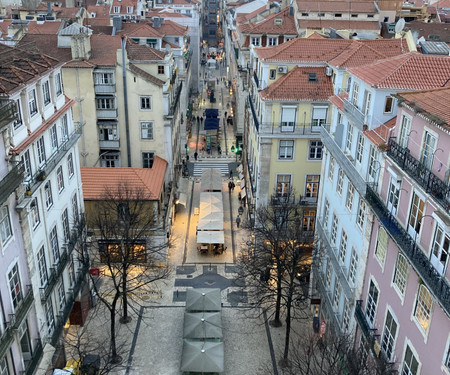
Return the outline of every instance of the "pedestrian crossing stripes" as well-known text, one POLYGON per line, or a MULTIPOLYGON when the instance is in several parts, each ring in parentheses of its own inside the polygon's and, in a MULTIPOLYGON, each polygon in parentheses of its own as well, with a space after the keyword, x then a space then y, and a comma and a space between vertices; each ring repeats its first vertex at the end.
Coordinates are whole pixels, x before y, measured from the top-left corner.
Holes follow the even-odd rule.
POLYGON ((215 168, 220 170, 222 175, 223 176, 227 176, 229 173, 229 165, 225 163, 194 163, 194 167, 193 174, 194 177, 201 177, 203 168, 215 168))

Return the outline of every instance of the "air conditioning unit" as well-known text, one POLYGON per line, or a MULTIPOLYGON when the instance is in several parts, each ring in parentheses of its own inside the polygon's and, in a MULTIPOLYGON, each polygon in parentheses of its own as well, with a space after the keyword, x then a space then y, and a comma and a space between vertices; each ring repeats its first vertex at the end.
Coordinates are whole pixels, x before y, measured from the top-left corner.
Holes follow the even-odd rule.
POLYGON ((332 76, 333 72, 332 68, 330 67, 326 67, 326 75, 328 76, 332 76))
POLYGON ((277 68, 277 72, 281 74, 284 74, 288 72, 288 67, 286 66, 278 66, 277 68))

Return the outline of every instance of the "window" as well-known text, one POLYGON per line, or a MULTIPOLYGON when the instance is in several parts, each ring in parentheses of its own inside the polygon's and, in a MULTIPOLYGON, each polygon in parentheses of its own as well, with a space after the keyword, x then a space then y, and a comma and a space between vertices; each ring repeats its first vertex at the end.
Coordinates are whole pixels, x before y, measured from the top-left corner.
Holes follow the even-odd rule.
POLYGON ((49 85, 49 81, 47 79, 42 85, 42 90, 44 106, 48 105, 51 101, 49 85))
POLYGON ((338 173, 338 178, 336 188, 337 193, 340 195, 342 195, 343 186, 344 178, 344 172, 340 167, 338 173))
POLYGON ((388 361, 391 361, 395 345, 396 336, 398 325, 388 309, 385 322, 381 347, 384 352, 386 356, 388 361))
MULTIPOLYGON (((366 117, 370 112, 371 99, 371 95, 372 95, 370 91, 365 90, 364 92, 363 109, 363 113, 366 117)), ((366 121, 365 119, 364 121, 366 121)))
POLYGON ((117 129, 117 124, 115 123, 98 123, 99 127, 99 140, 101 141, 118 140, 117 129))
POLYGON ((420 160, 423 166, 430 170, 432 169, 433 159, 437 141, 436 137, 429 132, 425 132, 424 138, 420 160))
POLYGON ((163 65, 158 65, 158 74, 165 74, 165 66, 163 65))
POLYGON ((351 258, 350 262, 349 273, 349 280, 354 286, 356 282, 357 271, 358 265, 358 255, 355 249, 356 248, 352 248, 351 258))
POLYGON ((359 84, 355 82, 353 86, 352 101, 351 99, 352 104, 356 107, 358 107, 358 103, 359 89, 359 84))
POLYGON ((68 139, 69 135, 69 131, 68 124, 67 114, 66 114, 62 117, 61 122, 61 127, 63 140, 64 140, 68 139))
POLYGON ((419 288, 414 314, 414 315, 418 322, 422 327, 425 332, 426 332, 429 326, 431 318, 431 312, 433 301, 431 294, 428 290, 424 285, 420 285, 419 288))
POLYGON ((57 229, 56 224, 51 231, 50 234, 50 245, 52 250, 53 256, 53 261, 55 264, 59 262, 60 256, 59 245, 58 240, 57 229))
POLYGON ((349 330, 350 326, 350 308, 348 300, 345 296, 344 299, 344 306, 342 320, 342 327, 344 332, 346 332, 349 330))
POLYGON ((328 177, 332 182, 333 180, 334 172, 335 160, 332 156, 330 156, 330 160, 328 173, 328 177))
POLYGON ((120 6, 114 6, 114 13, 120 13, 120 6))
POLYGON ((436 269, 440 274, 444 274, 446 271, 448 260, 450 248, 450 234, 446 233, 444 229, 438 224, 436 228, 432 248, 432 253, 431 262, 436 269))
POLYGON ((45 148, 44 137, 40 137, 37 141, 36 143, 37 147, 38 159, 39 165, 41 165, 46 162, 45 148))
POLYGON ((317 198, 318 196, 320 177, 320 175, 308 175, 306 176, 305 197, 310 198, 317 198))
POLYGON ((1 242, 3 246, 12 236, 12 231, 10 219, 8 206, 4 205, 6 206, 1 207, 0 214, 0 224, 1 242))
POLYGON ((378 259, 381 263, 382 264, 384 264, 386 256, 387 249, 388 243, 388 237, 387 233, 383 227, 379 227, 378 234, 377 243, 375 251, 375 254, 378 259))
POLYGON ((31 167, 30 154, 29 150, 26 150, 23 155, 22 154, 21 160, 24 166, 25 177, 31 177, 32 171, 31 167))
POLYGON ((399 145, 404 148, 407 148, 408 146, 409 135, 410 135, 411 120, 410 118, 404 115, 402 117, 400 132, 398 140, 399 145))
POLYGON ((396 214, 399 200, 400 188, 399 183, 393 179, 391 177, 388 193, 388 209, 391 214, 394 215, 396 214))
POLYGON ((330 263, 330 260, 328 260, 326 266, 326 279, 325 277, 326 288, 329 289, 331 285, 332 275, 332 271, 330 263))
POLYGON ((367 205, 365 201, 361 198, 360 197, 359 204, 356 222, 358 226, 362 231, 364 226, 366 215, 367 205))
POLYGON ((368 171, 369 177, 373 180, 377 179, 376 178, 377 173, 381 167, 381 166, 380 162, 376 159, 378 159, 378 152, 375 146, 371 145, 370 147, 369 156, 369 166, 368 171))
MULTIPOLYGON (((328 107, 322 106, 315 106, 313 107, 312 116, 312 125, 314 131, 314 127, 319 127, 325 124, 326 124, 327 115, 328 109, 328 107)), ((319 130, 321 129, 316 129, 319 130)))
POLYGON ((333 15, 337 18, 343 17, 342 16, 342 14, 341 13, 337 13, 333 15))
POLYGON ((54 328, 54 315, 52 303, 52 299, 50 297, 45 306, 46 321, 49 335, 51 334, 54 328))
POLYGON ((366 311, 366 317, 371 326, 373 326, 378 300, 379 295, 379 291, 372 280, 371 279, 370 283, 367 300, 366 311))
POLYGON ((147 121, 140 123, 141 127, 141 138, 144 139, 152 140, 153 138, 153 122, 147 121))
POLYGON ((58 191, 61 192, 64 188, 64 182, 62 166, 59 166, 57 170, 57 177, 58 191))
POLYGON ((72 259, 70 264, 68 268, 69 282, 69 287, 72 288, 75 283, 75 273, 73 259, 72 259))
POLYGON ((32 224, 33 229, 35 229, 38 225, 40 222, 39 210, 38 205, 37 198, 34 198, 30 205, 30 216, 32 224))
POLYGON ((47 210, 53 205, 53 201, 51 187, 51 183, 49 180, 45 185, 44 187, 45 197, 46 206, 47 210))
POLYGON ((361 163, 363 158, 364 144, 364 136, 360 133, 359 132, 358 139, 356 155, 356 160, 360 163, 361 163))
POLYGON ((346 150, 349 152, 351 152, 352 148, 353 138, 353 126, 349 123, 348 123, 346 141, 346 150))
POLYGON ((141 96, 140 99, 140 109, 143 110, 151 110, 152 108, 152 100, 151 96, 141 96))
POLYGON ((325 198, 324 208, 323 215, 323 219, 324 227, 326 228, 328 227, 329 209, 330 205, 328 200, 329 199, 325 198))
POLYGON ((110 110, 115 109, 115 101, 113 97, 104 97, 102 98, 97 98, 96 101, 96 105, 98 110, 110 110))
POLYGON ((292 140, 280 140, 279 143, 279 159, 289 160, 293 159, 294 141, 292 140))
POLYGON ((317 82, 317 73, 308 73, 308 81, 311 82, 317 82))
POLYGON ((251 44, 253 44, 255 46, 260 46, 260 38, 258 37, 251 37, 251 44))
POLYGON ((290 189, 290 184, 291 176, 289 175, 277 175, 277 188, 276 193, 277 197, 287 197, 289 193, 290 189))
POLYGON ((74 222, 77 222, 78 220, 79 214, 78 209, 77 194, 75 193, 72 198, 72 209, 74 222))
POLYGON ((21 108, 20 99, 17 99, 16 102, 17 113, 17 117, 14 121, 14 129, 16 129, 20 127, 23 123, 22 119, 21 108))
POLYGON ((270 46, 274 46, 278 45, 278 38, 276 37, 270 37, 269 36, 267 45, 270 46))
POLYGON ((449 371, 450 369, 450 345, 448 344, 447 343, 448 347, 444 360, 444 364, 449 371))
POLYGON ((402 296, 404 295, 406 289, 408 273, 409 268, 408 263, 406 259, 402 254, 398 253, 395 267, 394 272, 393 283, 402 296))
POLYGON ((12 300, 14 308, 15 308, 19 305, 23 298, 21 283, 18 267, 18 264, 16 263, 8 274, 8 278, 11 295, 12 300))
POLYGON ((315 215, 315 211, 313 210, 305 210, 303 214, 303 230, 306 231, 314 231, 315 215))
POLYGON ((411 206, 411 210, 410 214, 408 231, 410 235, 415 237, 420 231, 423 214, 424 210, 425 202, 414 192, 411 206))
POLYGON ((64 242, 67 243, 69 242, 70 236, 70 230, 68 214, 68 210, 66 207, 63 212, 61 216, 61 220, 63 228, 63 234, 64 242))
POLYGON ((367 17, 370 18, 374 18, 374 15, 372 14, 368 14, 367 17))
POLYGON ((28 92, 28 102, 30 115, 31 117, 35 115, 38 111, 37 109, 36 94, 35 89, 34 89, 28 92))
POLYGON ((143 168, 152 168, 153 163, 154 159, 154 153, 150 152, 143 152, 142 155, 143 164, 143 168))
POLYGON ((135 7, 131 6, 127 6, 127 13, 133 13, 133 8, 135 7))
POLYGON ((283 106, 282 108, 281 123, 281 130, 284 131, 294 131, 295 122, 296 116, 296 107, 291 107, 283 106))
POLYGON ((325 13, 319 12, 318 15, 318 17, 325 17, 325 13))
POLYGON ((355 189, 353 184, 350 182, 349 181, 348 186, 346 201, 346 205, 347 209, 351 212, 352 210, 354 197, 354 193, 355 189))
POLYGON ((115 167, 120 167, 120 154, 115 152, 108 152, 110 153, 101 156, 101 166, 104 167, 114 168, 115 167))
POLYGON ((95 73, 94 76, 96 85, 109 85, 114 84, 114 77, 113 73, 95 73))
POLYGON ((332 225, 330 239, 330 240, 333 246, 334 245, 336 244, 337 234, 338 229, 339 221, 336 215, 336 214, 333 213, 332 221, 332 225))
POLYGON ((67 164, 68 170, 69 178, 73 176, 74 175, 74 171, 73 156, 71 152, 68 156, 67 160, 67 164))
POLYGON ((59 306, 59 311, 63 311, 66 303, 65 294, 64 283, 62 279, 58 286, 57 290, 59 306))
POLYGON ((47 284, 48 277, 47 268, 45 257, 45 249, 43 245, 38 252, 37 255, 37 259, 39 272, 40 282, 40 286, 43 287, 47 284))
POLYGON ((58 96, 62 94, 62 86, 61 73, 57 73, 55 77, 55 87, 56 95, 58 96))
POLYGON ((351 14, 352 19, 353 18, 357 18, 358 16, 358 14, 351 14))
POLYGON ((341 292, 341 286, 338 280, 336 278, 335 282, 333 296, 333 308, 336 310, 340 309, 339 308, 339 304, 341 292))
POLYGON ((57 130, 56 125, 56 124, 52 126, 50 130, 50 140, 52 151, 54 152, 57 150, 58 146, 57 130))
POLYGON ((276 77, 276 71, 275 69, 271 69, 269 72, 269 78, 270 80, 274 80, 276 77))
POLYGON ((341 239, 339 249, 339 258, 342 263, 345 264, 345 262, 347 246, 348 237, 345 231, 343 230, 342 229, 341 239))
POLYGON ((322 141, 316 140, 312 140, 314 141, 310 141, 309 148, 309 159, 312 160, 321 160, 322 158, 323 146, 322 141))
POLYGON ((392 113, 393 107, 393 101, 394 103, 393 97, 389 96, 387 96, 385 100, 384 113, 392 113))
POLYGON ((302 13, 302 16, 307 17, 309 16, 309 13, 302 13))
POLYGON ((402 371, 401 375, 418 375, 419 373, 419 369, 418 371, 419 364, 412 351, 409 345, 407 345, 403 364, 402 371))

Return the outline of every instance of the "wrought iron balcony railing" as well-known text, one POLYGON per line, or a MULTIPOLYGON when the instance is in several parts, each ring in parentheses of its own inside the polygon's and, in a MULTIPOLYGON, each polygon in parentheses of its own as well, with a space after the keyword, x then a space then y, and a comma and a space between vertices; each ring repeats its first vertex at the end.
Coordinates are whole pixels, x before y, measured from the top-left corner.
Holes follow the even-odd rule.
POLYGON ((400 168, 416 181, 419 185, 425 189, 427 193, 430 193, 433 197, 442 207, 447 212, 450 208, 450 184, 447 184, 438 177, 431 171, 425 167, 422 163, 410 154, 410 150, 401 146, 393 138, 389 138, 387 155, 397 163, 400 168))
POLYGON ((339 320, 336 313, 333 310, 332 303, 329 290, 327 290, 319 268, 314 264, 312 268, 313 272, 313 277, 315 281, 316 287, 321 299, 321 307, 324 311, 325 315, 332 319, 332 324, 337 330, 340 327, 339 320))
POLYGON ((5 177, 2 178, 0 182, 0 204, 6 201, 6 200, 17 188, 23 182, 24 174, 24 167, 22 162, 20 162, 12 168, 5 177))
POLYGON ((31 360, 26 364, 26 369, 25 374, 28 375, 33 375, 40 360, 43 354, 43 347, 40 339, 37 339, 36 343, 31 360))
POLYGON ((0 130, 1 130, 6 126, 12 122, 18 119, 18 114, 16 104, 13 100, 0 100, 0 130))
POLYGON ((390 213, 385 204, 370 186, 367 186, 367 190, 366 199, 380 222, 384 227, 398 247, 410 262, 415 271, 425 284, 435 298, 445 311, 447 315, 450 315, 450 286, 446 279, 441 275, 438 272, 432 264, 430 260, 420 249, 416 244, 415 241, 401 225, 394 216, 390 213))
POLYGON ((248 102, 249 100, 249 104, 253 117, 254 124, 258 132, 260 127, 259 122, 254 106, 252 97, 249 93, 248 102))
POLYGON ((31 285, 26 285, 26 292, 24 297, 14 311, 14 314, 10 314, 11 320, 10 318, 10 322, 14 329, 18 329, 25 317, 34 301, 33 290, 31 285))
POLYGON ((180 82, 176 90, 176 92, 172 102, 171 106, 169 110, 169 116, 174 116, 176 108, 178 108, 178 103, 180 98, 183 82, 180 82))
POLYGON ((45 303, 50 295, 56 283, 57 279, 56 275, 56 271, 54 267, 50 267, 47 282, 44 286, 39 288, 40 292, 40 297, 42 302, 45 303))
POLYGON ((272 206, 276 206, 286 204, 288 203, 294 205, 305 206, 309 206, 313 207, 317 206, 317 197, 313 198, 310 198, 304 197, 300 195, 299 197, 295 197, 294 195, 280 196, 276 194, 273 194, 270 201, 272 206))
POLYGON ((0 338, 0 356, 2 359, 12 344, 14 340, 14 337, 12 328, 8 325, 4 329, 3 333, 0 338))
POLYGON ((329 126, 329 124, 323 124, 319 126, 311 122, 307 123, 287 122, 269 122, 267 123, 260 123, 260 128, 259 130, 260 134, 264 134, 279 135, 287 136, 291 135, 295 136, 306 135, 311 135, 320 138, 320 130, 321 126, 329 126))
POLYGON ((366 340, 373 349, 373 347, 374 340, 373 332, 368 323, 364 312, 362 308, 362 300, 357 300, 356 303, 355 310, 354 314, 362 333, 364 336, 366 340))

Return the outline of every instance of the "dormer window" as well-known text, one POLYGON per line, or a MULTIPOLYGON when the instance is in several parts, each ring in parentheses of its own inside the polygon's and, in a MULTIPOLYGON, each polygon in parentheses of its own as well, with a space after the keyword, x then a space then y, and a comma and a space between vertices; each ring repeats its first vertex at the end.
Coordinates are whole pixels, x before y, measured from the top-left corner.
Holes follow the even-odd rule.
POLYGON ((278 38, 276 37, 269 37, 267 42, 268 46, 274 46, 278 45, 278 38))
POLYGON ((309 15, 309 13, 302 13, 302 15, 301 13, 302 17, 308 17, 309 15))
POLYGON ((337 13, 333 15, 337 18, 341 18, 342 17, 342 13, 337 13))
POLYGON ((251 44, 252 44, 257 47, 260 46, 260 37, 252 37, 251 40, 251 44))
POLYGON ((95 18, 96 17, 96 13, 94 12, 91 13, 91 18, 95 18))
POLYGON ((274 21, 274 25, 281 26, 283 22, 282 18, 275 18, 274 21))
POLYGON ((133 13, 133 6, 127 6, 127 13, 133 13))
POLYGON ((317 73, 308 73, 308 78, 309 82, 317 82, 317 73))
POLYGON ((120 6, 114 6, 114 13, 118 14, 119 12, 120 14, 120 6))

